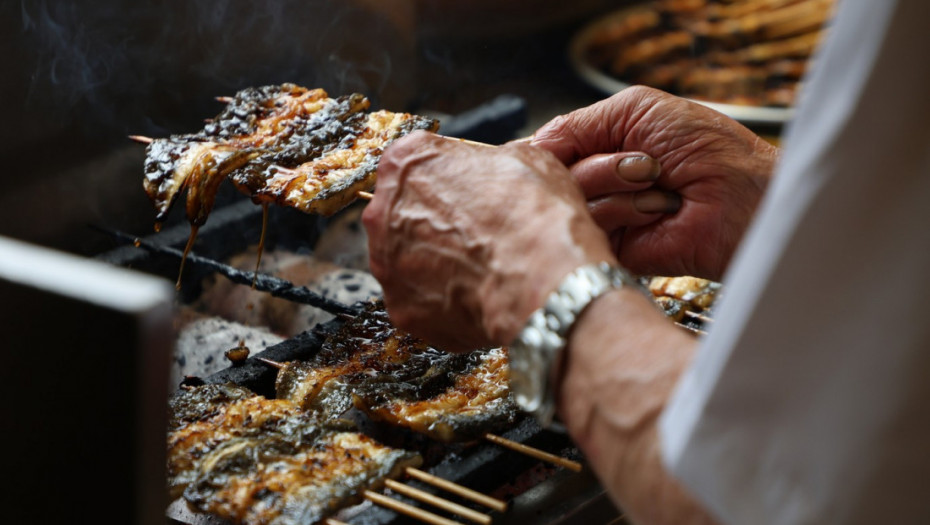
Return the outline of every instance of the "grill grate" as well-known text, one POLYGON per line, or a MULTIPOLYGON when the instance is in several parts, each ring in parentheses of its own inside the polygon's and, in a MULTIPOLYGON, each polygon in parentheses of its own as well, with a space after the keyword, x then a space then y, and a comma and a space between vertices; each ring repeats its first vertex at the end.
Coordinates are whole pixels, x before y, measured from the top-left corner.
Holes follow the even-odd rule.
MULTIPOLYGON (((619 514, 588 468, 578 474, 487 442, 440 444, 412 432, 373 422, 358 414, 349 414, 363 431, 388 445, 420 450, 424 458, 424 470, 436 476, 501 499, 511 500, 511 508, 505 513, 492 512, 494 523, 571 523, 584 519, 593 523, 615 523, 619 514)), ((262 209, 245 200, 217 208, 201 229, 187 262, 177 301, 188 305, 199 297, 203 290, 201 282, 205 277, 217 273, 243 286, 253 285, 253 272, 243 271, 221 262, 259 242, 262 209)), ((325 336, 343 323, 337 317, 264 349, 240 363, 200 377, 188 378, 189 382, 219 383, 234 382, 266 397, 274 397, 275 368, 260 360, 265 359, 278 362, 309 359, 319 351, 325 336)), ((189 230, 184 221, 177 221, 167 229, 140 239, 124 233, 109 231, 119 246, 96 258, 115 265, 130 267, 174 281, 189 230)), ((509 98, 496 101, 443 126, 447 134, 494 142, 507 139, 525 120, 523 102, 509 98)), ((266 250, 277 247, 303 253, 312 252, 331 220, 273 207, 270 212, 266 250)), ((254 282, 256 290, 338 314, 355 312, 361 304, 347 305, 282 279, 260 274, 254 282)), ((541 429, 531 417, 523 417, 502 437, 579 461, 582 455, 565 434, 541 429)), ((344 510, 336 518, 354 525, 398 525, 418 522, 367 502, 344 510)), ((177 502, 167 509, 170 522, 199 525, 223 525, 217 518, 192 513, 177 502)), ((410 481, 411 486, 463 504, 468 504, 421 482, 410 481)), ((441 514, 427 505, 398 497, 403 501, 441 514)))

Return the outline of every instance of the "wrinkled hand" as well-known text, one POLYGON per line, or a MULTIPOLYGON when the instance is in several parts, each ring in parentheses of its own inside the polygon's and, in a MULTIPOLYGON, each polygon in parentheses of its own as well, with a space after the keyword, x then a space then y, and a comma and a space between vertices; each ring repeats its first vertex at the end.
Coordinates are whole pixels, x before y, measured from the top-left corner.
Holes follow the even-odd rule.
POLYGON ((643 275, 690 275, 719 280, 749 224, 773 172, 779 150, 733 120, 704 106, 649 88, 636 85, 600 102, 555 119, 538 130, 531 144, 552 151, 569 168, 584 190, 592 215, 610 237, 613 249, 622 264, 632 271, 643 275))
POLYGON ((459 351, 509 343, 529 316, 564 276, 580 265, 604 260, 614 262, 607 237, 587 212, 584 196, 564 165, 548 152, 520 143, 494 148, 477 146, 419 131, 390 145, 379 162, 377 191, 361 217, 368 233, 371 271, 382 284, 386 306, 394 324, 448 350, 459 351))

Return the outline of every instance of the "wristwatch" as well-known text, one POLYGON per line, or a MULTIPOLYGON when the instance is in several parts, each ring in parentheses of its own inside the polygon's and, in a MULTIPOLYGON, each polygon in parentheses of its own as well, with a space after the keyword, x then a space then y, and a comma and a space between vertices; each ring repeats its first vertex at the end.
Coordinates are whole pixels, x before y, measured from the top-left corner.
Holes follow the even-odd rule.
POLYGON ((559 378, 568 335, 579 315, 594 300, 608 291, 626 286, 631 286, 641 289, 641 285, 623 268, 603 263, 581 266, 565 277, 556 290, 549 295, 543 307, 532 313, 522 330, 508 348, 510 367, 510 387, 517 405, 522 409, 534 415, 544 428, 552 424, 555 411, 555 383, 559 378))

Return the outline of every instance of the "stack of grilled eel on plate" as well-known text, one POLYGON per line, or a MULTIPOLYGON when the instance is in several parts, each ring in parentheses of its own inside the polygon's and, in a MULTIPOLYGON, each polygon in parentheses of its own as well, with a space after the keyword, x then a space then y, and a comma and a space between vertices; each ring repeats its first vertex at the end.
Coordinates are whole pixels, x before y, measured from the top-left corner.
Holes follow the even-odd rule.
POLYGON ((786 107, 791 106, 813 55, 832 19, 836 0, 650 0, 638 4, 604 20, 592 36, 586 58, 594 66, 612 76, 631 84, 645 84, 695 99, 740 105, 786 107))

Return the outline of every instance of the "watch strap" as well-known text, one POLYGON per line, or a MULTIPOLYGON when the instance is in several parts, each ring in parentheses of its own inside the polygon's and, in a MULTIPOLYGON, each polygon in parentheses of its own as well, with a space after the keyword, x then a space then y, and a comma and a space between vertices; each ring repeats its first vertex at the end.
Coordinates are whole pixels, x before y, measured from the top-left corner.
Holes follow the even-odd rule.
POLYGON ((510 382, 515 401, 522 409, 533 414, 544 428, 549 426, 554 419, 556 398, 555 383, 559 380, 563 356, 569 334, 579 316, 589 304, 608 291, 625 286, 640 286, 631 275, 622 268, 604 262, 579 267, 564 278, 555 291, 550 294, 542 307, 531 314, 525 325, 508 349, 510 364, 510 382))

